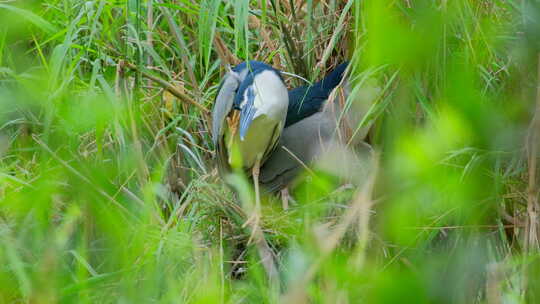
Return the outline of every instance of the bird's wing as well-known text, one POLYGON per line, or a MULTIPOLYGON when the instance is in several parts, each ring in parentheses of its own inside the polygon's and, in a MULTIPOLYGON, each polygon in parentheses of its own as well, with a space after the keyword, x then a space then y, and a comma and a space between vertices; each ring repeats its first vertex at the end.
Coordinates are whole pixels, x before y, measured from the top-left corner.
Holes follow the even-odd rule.
POLYGON ((272 193, 280 190, 289 185, 305 167, 314 165, 318 169, 330 173, 343 180, 358 185, 364 182, 371 165, 373 152, 370 146, 364 143, 351 147, 340 141, 334 132, 337 123, 331 112, 319 112, 284 130, 278 147, 271 156, 264 164, 260 173, 260 183, 265 191, 272 193))
POLYGON ((286 117, 285 128, 295 123, 320 111, 329 94, 326 94, 317 87, 311 86, 302 86, 289 91, 288 95, 289 99, 289 104, 286 117))
POLYGON ((348 66, 349 62, 344 62, 338 66, 321 80, 309 86, 302 86, 289 91, 289 104, 285 126, 285 128, 303 119, 312 115, 321 110, 329 96, 336 87, 342 81, 344 72, 348 66))
POLYGON ((216 148, 216 157, 218 164, 218 170, 225 172, 227 169, 228 164, 227 161, 228 157, 224 141, 224 126, 226 118, 231 110, 236 93, 240 84, 240 80, 238 74, 233 71, 229 71, 226 75, 219 88, 215 101, 212 116, 212 138, 214 145, 216 148))
POLYGON ((220 138, 223 134, 224 128, 223 128, 225 120, 231 110, 236 93, 240 84, 238 75, 235 72, 231 71, 226 74, 226 75, 219 88, 218 93, 215 99, 213 111, 212 116, 212 137, 214 145, 218 145, 217 144, 220 138))
POLYGON ((370 124, 360 129, 356 130, 362 120, 375 100, 380 97, 381 91, 375 82, 370 81, 355 90, 351 91, 347 82, 342 96, 334 95, 332 100, 324 104, 323 109, 285 128, 277 147, 262 167, 260 178, 261 184, 268 192, 275 192, 290 184, 303 168, 310 165, 324 153, 338 155, 342 154, 327 151, 347 151, 346 145, 356 150, 360 148, 364 150, 363 145, 359 147, 369 128, 370 124), (351 92, 352 103, 351 107, 344 109, 343 103, 336 99, 343 98, 347 100, 351 92), (347 119, 338 123, 342 110, 346 110, 347 119), (345 138, 343 133, 355 134, 354 138, 345 138), (342 132, 341 127, 351 128, 350 132, 342 132), (342 126, 345 122, 346 126, 342 126))
POLYGON ((327 143, 331 141, 335 125, 333 118, 325 112, 320 112, 304 119, 295 124, 284 129, 283 133, 278 143, 278 146, 261 168, 260 177, 261 184, 268 192, 274 192, 284 187, 292 181, 301 169, 308 165, 319 155, 321 150, 327 143))

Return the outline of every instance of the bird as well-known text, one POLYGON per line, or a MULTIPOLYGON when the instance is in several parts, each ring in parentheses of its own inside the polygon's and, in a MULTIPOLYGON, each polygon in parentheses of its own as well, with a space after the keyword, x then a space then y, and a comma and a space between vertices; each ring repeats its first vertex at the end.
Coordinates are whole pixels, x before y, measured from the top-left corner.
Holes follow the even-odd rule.
POLYGON ((337 67, 321 80, 312 85, 306 85, 293 89, 288 92, 289 100, 289 105, 287 112, 285 127, 289 126, 320 111, 325 102, 329 97, 334 88, 342 81, 343 75, 350 62, 346 61, 338 65, 337 67))
POLYGON ((276 69, 262 62, 251 60, 253 61, 244 62, 229 70, 221 84, 216 97, 212 114, 212 137, 216 150, 218 166, 221 175, 225 176, 233 170, 235 159, 241 159, 241 169, 252 177, 254 184, 257 210, 260 210, 259 183, 259 172, 261 164, 268 158, 277 145, 285 124, 289 102, 288 91, 280 72, 276 69))
MULTIPOLYGON (((343 123, 338 121, 343 109, 343 105, 336 101, 337 96, 331 92, 342 82, 344 73, 348 66, 349 62, 344 62, 338 66, 320 81, 311 85, 298 87, 289 91, 289 106, 286 121, 286 125, 276 149, 260 169, 260 184, 267 192, 271 193, 284 190, 282 199, 285 210, 288 203, 287 187, 297 176, 301 170, 322 155, 326 151, 348 151, 347 144, 343 142, 339 129, 343 123), (328 101, 334 97, 332 101, 328 101)), ((380 92, 378 87, 372 85, 365 87, 365 92, 356 97, 361 108, 354 108, 344 121, 350 127, 356 127, 380 92)), ((351 92, 349 83, 347 79, 342 86, 345 100, 351 92)), ((355 139, 354 144, 360 143, 368 132, 363 129, 355 139)))
POLYGON ((259 185, 259 173, 260 167, 271 154, 276 147, 285 125, 288 106, 288 92, 280 72, 272 67, 262 62, 252 61, 244 62, 229 70, 222 81, 215 99, 212 115, 212 138, 216 151, 216 156, 220 175, 225 178, 234 170, 240 169, 252 178, 255 191, 255 207, 243 226, 250 226, 252 231, 248 244, 253 239, 255 243, 263 265, 271 282, 278 282, 279 278, 277 269, 272 252, 264 237, 259 224, 261 209, 259 185), (237 159, 241 159, 241 166, 238 165, 237 159))

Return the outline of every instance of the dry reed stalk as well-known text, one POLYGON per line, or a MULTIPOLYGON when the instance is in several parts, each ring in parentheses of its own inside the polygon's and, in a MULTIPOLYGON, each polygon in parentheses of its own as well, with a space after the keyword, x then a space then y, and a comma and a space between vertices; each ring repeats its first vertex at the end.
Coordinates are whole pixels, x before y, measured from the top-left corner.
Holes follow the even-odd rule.
MULTIPOLYGON (((176 88, 175 86, 166 81, 147 72, 143 70, 140 70, 141 74, 157 83, 172 94, 183 102, 189 103, 194 106, 201 110, 205 114, 209 114, 209 110, 202 105, 198 103, 192 99, 185 93, 176 88)), ((139 70, 136 66, 130 63, 126 63, 127 67, 134 70, 139 70)))
MULTIPOLYGON (((270 34, 265 27, 261 24, 260 20, 256 16, 250 15, 249 18, 249 26, 251 29, 255 28, 259 29, 259 32, 262 37, 264 42, 268 47, 267 51, 273 52, 279 48, 279 40, 272 40, 270 34)), ((281 61, 279 56, 273 56, 272 60, 275 67, 282 68, 281 61)), ((261 47, 261 52, 263 49, 261 47)))
MULTIPOLYGON (((154 20, 153 15, 153 0, 148 0, 147 7, 147 28, 146 41, 148 45, 152 50, 153 48, 153 34, 154 30, 153 25, 154 20)), ((153 62, 152 56, 148 56, 147 59, 147 66, 151 66, 153 62)))
MULTIPOLYGON (((538 225, 538 189, 536 181, 538 149, 538 139, 540 128, 540 54, 538 54, 537 78, 537 86, 535 112, 530 125, 527 137, 526 148, 527 153, 528 171, 527 204, 527 215, 525 229, 525 235, 523 240, 524 256, 532 252, 537 252, 539 248, 538 225)), ((528 282, 527 269, 525 261, 523 261, 522 278, 522 292, 526 295, 528 282)))
POLYGON ((538 250, 539 246, 538 229, 538 198, 537 196, 538 190, 536 182, 537 164, 538 150, 538 133, 540 130, 540 53, 538 56, 538 74, 537 91, 535 111, 530 127, 527 142, 528 175, 527 202, 527 228, 526 233, 527 237, 525 243, 527 251, 532 250, 538 250))
POLYGON ((216 52, 222 63, 225 63, 231 65, 235 65, 239 63, 240 63, 240 61, 228 48, 218 32, 216 32, 214 36, 214 40, 213 42, 215 49, 216 52))
POLYGON ((501 304, 502 302, 501 282, 502 280, 502 271, 497 263, 494 263, 487 265, 487 269, 486 292, 486 299, 488 304, 501 304))
MULTIPOLYGON (((349 207, 337 222, 338 223, 334 229, 326 234, 320 242, 324 245, 318 258, 307 270, 303 277, 292 286, 282 299, 282 303, 310 303, 305 291, 310 281, 313 280, 322 263, 326 260, 337 247, 344 236, 347 230, 356 220, 358 226, 361 230, 358 233, 358 254, 356 258, 356 267, 361 266, 363 262, 365 249, 369 240, 369 225, 370 211, 373 204, 372 195, 375 182, 378 170, 378 155, 373 155, 374 161, 372 171, 366 182, 356 195, 349 207)), ((327 227, 333 223, 327 223, 327 227)))

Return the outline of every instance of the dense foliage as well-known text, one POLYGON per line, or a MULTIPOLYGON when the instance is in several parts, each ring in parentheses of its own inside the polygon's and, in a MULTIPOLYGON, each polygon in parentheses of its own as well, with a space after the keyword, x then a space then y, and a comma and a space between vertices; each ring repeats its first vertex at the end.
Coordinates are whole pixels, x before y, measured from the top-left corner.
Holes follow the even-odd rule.
MULTIPOLYGON (((26 1, 0 1, 0 297, 1 303, 168 303, 540 303, 540 220, 538 200, 538 147, 540 128, 539 58, 540 6, 536 0, 371 1, 307 0, 234 1, 142 0, 34 0, 26 1), (261 228, 279 266, 279 287, 269 283, 258 253, 249 242, 251 232, 243 225, 251 196, 248 181, 237 175, 238 197, 219 178, 213 164, 209 114, 222 76, 230 65, 254 58, 311 81, 319 79, 339 63, 351 59, 350 78, 354 92, 378 91, 358 129, 370 127, 367 139, 375 151, 372 169, 362 183, 342 185, 332 172, 311 168, 291 191, 296 203, 284 211, 279 200, 265 198, 261 228)), ((290 89, 305 82, 298 77, 284 76, 290 89)))

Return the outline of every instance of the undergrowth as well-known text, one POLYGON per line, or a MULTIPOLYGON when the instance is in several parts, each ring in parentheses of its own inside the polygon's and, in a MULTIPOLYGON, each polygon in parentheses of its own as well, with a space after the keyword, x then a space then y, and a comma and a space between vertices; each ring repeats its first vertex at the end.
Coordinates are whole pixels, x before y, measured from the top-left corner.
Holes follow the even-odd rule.
POLYGON ((538 303, 540 296, 539 234, 537 169, 540 99, 537 74, 540 13, 537 1, 494 0, 490 1, 366 1, 304 0, 236 1, 139 0, 111 1, 46 0, 42 1, 0 1, 0 302, 11 303, 155 303, 232 303, 538 303), (366 141, 373 147, 376 165, 363 183, 342 185, 331 173, 311 168, 291 191, 296 203, 284 211, 278 199, 265 199, 261 227, 279 265, 280 286, 269 285, 257 251, 248 244, 251 232, 244 227, 246 208, 218 176, 213 163, 214 150, 210 138, 210 114, 221 77, 234 65, 253 58, 300 77, 284 75, 289 89, 319 79, 344 60, 352 61, 349 73, 353 90, 379 92, 357 129, 370 127, 366 141))

